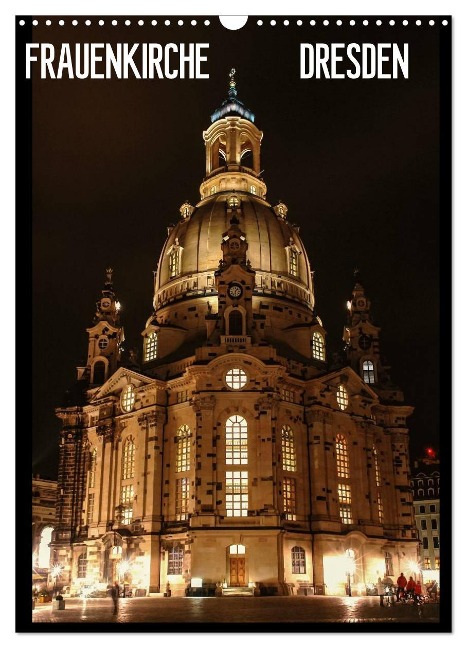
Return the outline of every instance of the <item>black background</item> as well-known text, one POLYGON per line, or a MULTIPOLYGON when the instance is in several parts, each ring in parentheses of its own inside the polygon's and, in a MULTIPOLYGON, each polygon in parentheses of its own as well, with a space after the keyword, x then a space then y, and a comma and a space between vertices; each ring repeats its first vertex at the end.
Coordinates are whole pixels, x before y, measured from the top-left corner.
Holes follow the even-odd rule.
MULTIPOLYGON (((168 225, 177 221, 183 200, 197 204, 205 159, 202 133, 210 124, 210 116, 227 95, 229 70, 235 66, 239 99, 256 114, 256 125, 264 132, 261 167, 272 205, 281 199, 289 206, 289 219, 298 225, 316 277, 316 309, 328 333, 328 350, 339 349, 353 282, 353 271, 357 265, 372 303, 375 322, 382 327, 381 347, 394 381, 404 389, 407 403, 416 407, 410 423, 412 459, 430 444, 439 449, 440 319, 449 320, 449 289, 444 283, 444 302, 440 302, 440 278, 450 279, 449 247, 440 263, 441 240, 450 241, 451 218, 448 185, 450 132, 448 46, 451 31, 435 16, 436 26, 415 26, 415 18, 395 17, 396 25, 375 26, 375 16, 365 28, 357 16, 354 28, 344 16, 342 26, 322 26, 322 16, 312 28, 307 17, 299 28, 295 24, 257 27, 254 17, 238 32, 227 31, 211 16, 211 25, 192 27, 186 17, 181 28, 172 17, 158 18, 158 25, 137 26, 138 17, 131 16, 132 25, 98 25, 96 16, 87 28, 81 16, 78 27, 63 26, 44 27, 44 16, 30 36, 34 42, 111 42, 209 42, 208 80, 42 80, 36 75, 26 88, 32 89, 31 192, 32 232, 17 230, 17 245, 26 245, 32 235, 32 470, 44 477, 56 478, 59 421, 53 411, 76 376, 75 367, 84 364, 87 350, 86 327, 90 326, 108 265, 114 268, 114 286, 121 302, 127 344, 141 351, 141 333, 152 310, 152 280, 168 225), (299 42, 409 42, 410 74, 409 80, 300 80, 299 75, 299 42), (170 18, 172 27, 161 24, 170 18)), ((449 430, 443 430, 446 448, 449 430)))

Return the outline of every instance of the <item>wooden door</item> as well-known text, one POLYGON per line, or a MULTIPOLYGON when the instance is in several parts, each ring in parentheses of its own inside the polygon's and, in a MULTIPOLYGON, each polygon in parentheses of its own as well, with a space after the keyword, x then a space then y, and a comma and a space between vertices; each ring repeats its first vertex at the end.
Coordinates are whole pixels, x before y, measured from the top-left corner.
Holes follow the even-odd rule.
POLYGON ((239 586, 246 586, 245 575, 245 556, 230 556, 230 586, 234 587, 239 586))

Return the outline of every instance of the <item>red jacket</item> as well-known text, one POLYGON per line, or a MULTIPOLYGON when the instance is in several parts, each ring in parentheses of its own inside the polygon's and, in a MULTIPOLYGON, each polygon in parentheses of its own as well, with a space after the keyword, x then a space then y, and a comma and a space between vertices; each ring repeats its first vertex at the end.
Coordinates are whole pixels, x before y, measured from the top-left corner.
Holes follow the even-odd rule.
POLYGON ((407 584, 407 581, 405 577, 404 576, 400 576, 397 580, 397 583, 398 587, 405 588, 407 584))
POLYGON ((421 584, 418 581, 415 585, 415 594, 420 595, 422 592, 421 584))
POLYGON ((410 578, 407 584, 407 590, 414 590, 416 585, 414 580, 411 578, 410 578))

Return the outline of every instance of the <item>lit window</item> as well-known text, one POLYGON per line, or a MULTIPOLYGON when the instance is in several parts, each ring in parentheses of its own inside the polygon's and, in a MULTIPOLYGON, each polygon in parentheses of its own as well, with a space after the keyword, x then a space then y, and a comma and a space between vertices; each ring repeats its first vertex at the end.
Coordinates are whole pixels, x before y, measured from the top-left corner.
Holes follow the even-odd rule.
POLYGON ((132 411, 136 400, 135 389, 134 385, 130 383, 123 389, 121 397, 121 406, 123 411, 128 412, 132 411))
POLYGON ((375 469, 375 476, 376 486, 379 487, 381 486, 381 478, 379 465, 378 458, 378 454, 376 449, 374 445, 373 448, 374 465, 375 469))
POLYGON ((132 506, 126 506, 122 508, 122 512, 121 523, 124 525, 130 525, 133 519, 133 510, 132 506))
POLYGON ((340 433, 336 437, 336 451, 337 473, 338 478, 349 478, 350 474, 349 469, 349 463, 346 440, 340 433))
POLYGON ((383 506, 381 493, 377 493, 377 500, 378 518, 380 523, 384 522, 383 521, 383 506))
POLYGON ((153 360, 157 358, 158 336, 156 332, 152 331, 145 339, 145 361, 149 361, 153 360))
POLYGON ((122 480, 128 479, 132 479, 134 477, 135 465, 135 444, 129 437, 125 442, 123 447, 122 468, 122 480))
POLYGON ((289 250, 289 270, 290 274, 294 276, 298 276, 298 253, 295 249, 291 248, 289 250))
POLYGON ((392 554, 388 552, 385 552, 385 576, 387 576, 394 575, 393 562, 392 558, 392 554))
POLYGON ((282 438, 282 464, 283 470, 296 471, 296 456, 295 452, 293 431, 290 426, 286 425, 282 428, 281 436, 282 438))
POLYGON ((292 573, 297 574, 305 574, 306 572, 305 550, 301 547, 297 546, 294 546, 291 551, 292 559, 292 573))
POLYGON ((94 488, 95 486, 96 467, 97 459, 97 450, 98 449, 94 448, 91 453, 90 459, 89 472, 89 488, 94 488))
POLYGON ((325 361, 325 349, 324 338, 322 334, 316 331, 313 334, 312 348, 313 356, 316 360, 325 361))
POLYGON ((95 494, 93 493, 89 493, 87 503, 87 510, 86 523, 87 525, 91 524, 93 520, 94 510, 95 494))
POLYGON ((437 557, 435 559, 435 569, 440 569, 440 559, 441 558, 437 557))
POLYGON ((244 545, 230 545, 229 550, 229 554, 232 555, 243 555, 246 553, 246 549, 244 545))
POLYGON ((180 271, 180 249, 173 249, 169 254, 169 276, 170 278, 174 277, 178 275, 180 271))
POLYGON ((287 520, 296 520, 296 494, 295 479, 288 478, 284 478, 283 483, 283 500, 284 510, 285 516, 287 520))
POLYGON ((241 389, 246 385, 247 381, 247 374, 242 369, 238 368, 233 368, 228 371, 225 378, 227 386, 231 388, 236 390, 241 389))
POLYGON ((228 517, 246 517, 248 513, 248 472, 234 472, 226 471, 226 513, 228 517))
POLYGON ((293 403, 294 401, 294 392, 290 390, 286 389, 283 389, 282 392, 282 400, 293 403))
POLYGON ((121 487, 121 496, 120 500, 122 504, 128 504, 133 502, 134 496, 134 492, 133 485, 125 485, 121 487))
POLYGON ((247 421, 242 417, 237 415, 233 415, 226 421, 226 464, 248 464, 248 440, 247 421))
POLYGON ((217 188, 216 186, 212 186, 211 189, 211 195, 213 195, 217 192, 217 188))
POLYGON ((256 187, 253 185, 250 186, 250 192, 255 195, 256 195, 257 191, 256 187))
POLYGON ((177 392, 176 399, 177 397, 177 403, 179 403, 186 402, 188 399, 188 391, 186 390, 182 391, 177 392))
POLYGON ((176 520, 180 521, 182 520, 186 520, 188 516, 189 490, 189 479, 185 477, 176 480, 176 501, 175 506, 176 520))
POLYGON ((347 409, 348 405, 348 393, 344 385, 340 384, 338 387, 337 394, 337 402, 340 409, 343 410, 347 409))
POLYGON ((365 383, 369 384, 373 384, 375 381, 375 375, 374 366, 373 362, 369 360, 365 360, 362 365, 363 369, 363 378, 365 383))
POLYGON ((190 469, 190 454, 191 432, 187 425, 182 425, 177 431, 177 449, 176 472, 186 471, 190 469))
POLYGON ((431 562, 429 557, 425 557, 424 560, 424 568, 426 569, 430 569, 431 567, 431 562))
POLYGON ((78 560, 77 573, 77 578, 86 578, 87 564, 87 557, 86 552, 84 552, 79 556, 78 560))
POLYGON ((168 553, 168 567, 167 571, 168 575, 178 575, 182 574, 184 551, 181 546, 175 546, 170 549, 168 553))
POLYGON ((238 197, 236 196, 230 196, 227 201, 228 207, 233 208, 238 208, 240 205, 240 201, 238 197))
POLYGON ((351 503, 351 493, 350 486, 346 484, 338 484, 338 488, 339 510, 340 516, 342 523, 347 524, 352 524, 351 503))

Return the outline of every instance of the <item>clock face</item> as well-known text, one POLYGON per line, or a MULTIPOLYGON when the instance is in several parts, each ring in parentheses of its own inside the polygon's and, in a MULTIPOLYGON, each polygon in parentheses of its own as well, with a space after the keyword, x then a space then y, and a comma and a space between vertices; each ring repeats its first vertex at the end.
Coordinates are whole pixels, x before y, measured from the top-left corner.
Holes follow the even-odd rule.
POLYGON ((359 338, 359 344, 360 348, 364 350, 368 350, 371 346, 371 337, 367 335, 361 335, 359 338))
POLYGON ((243 291, 241 286, 238 284, 233 284, 228 288, 228 293, 230 297, 236 299, 240 297, 241 297, 243 291))
POLYGON ((112 302, 108 299, 102 299, 101 302, 101 308, 106 309, 110 307, 111 303, 112 302))
POLYGON ((229 249, 233 251, 238 251, 240 247, 240 245, 239 241, 234 239, 229 242, 229 249))
POLYGON ((363 299, 359 299, 357 302, 357 306, 360 308, 364 308, 366 305, 366 301, 363 299))

